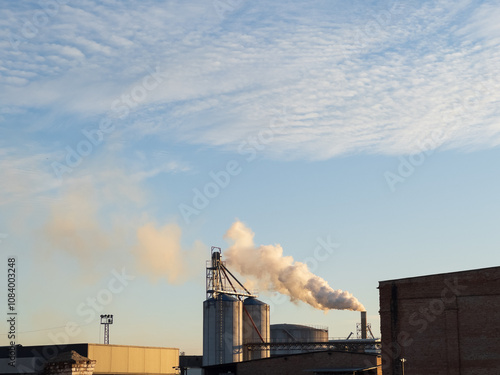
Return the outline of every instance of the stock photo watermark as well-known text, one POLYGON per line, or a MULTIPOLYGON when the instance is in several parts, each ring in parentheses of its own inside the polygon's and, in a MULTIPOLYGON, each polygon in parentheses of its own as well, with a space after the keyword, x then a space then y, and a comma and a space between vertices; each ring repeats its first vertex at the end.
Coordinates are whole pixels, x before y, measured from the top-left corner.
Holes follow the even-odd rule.
MULTIPOLYGON (((353 41, 357 47, 362 49, 367 47, 375 35, 383 31, 392 25, 393 25, 404 16, 410 14, 412 10, 410 4, 397 0, 384 10, 379 11, 371 15, 370 19, 365 23, 363 27, 357 27, 352 34, 354 39, 353 41)), ((349 60, 351 52, 343 48, 342 52, 345 58, 349 60)))
MULTIPOLYGON (((334 241, 331 235, 328 235, 323 237, 319 236, 316 239, 315 244, 312 248, 311 252, 312 254, 301 261, 306 265, 308 270, 312 273, 316 271, 321 263, 323 263, 336 253, 340 247, 340 244, 334 241)), ((273 292, 269 298, 269 304, 272 308, 281 305, 290 301, 290 296, 277 292, 273 292)))
POLYGON ((8 365, 12 367, 16 367, 17 355, 16 347, 17 333, 17 258, 13 256, 9 256, 7 259, 7 283, 6 287, 7 305, 7 318, 8 330, 7 337, 9 341, 9 359, 8 365))
POLYGON ((313 256, 306 257, 303 261, 308 267, 308 269, 312 272, 316 271, 320 263, 324 262, 331 256, 340 248, 340 244, 333 241, 330 235, 326 236, 326 238, 318 237, 315 239, 317 244, 314 248, 312 252, 313 256))
POLYGON ((54 173, 58 178, 62 178, 64 174, 70 173, 81 164, 85 157, 87 157, 99 146, 104 142, 105 136, 109 136, 116 128, 115 119, 124 120, 131 112, 135 108, 146 100, 150 92, 158 88, 165 80, 169 76, 164 72, 160 71, 159 65, 154 69, 148 68, 149 74, 142 78, 141 82, 126 92, 112 102, 109 113, 99 123, 95 128, 88 130, 84 128, 81 132, 83 139, 77 143, 75 147, 69 146, 65 147, 66 154, 63 162, 57 161, 50 163, 54 173))
POLYGON ((31 373, 34 371, 41 371, 47 360, 56 356, 64 350, 66 345, 70 344, 71 339, 76 337, 82 333, 82 326, 95 322, 105 307, 111 304, 115 296, 123 292, 125 289, 136 277, 127 273, 126 269, 124 267, 119 271, 114 268, 111 272, 111 276, 105 287, 99 290, 92 296, 88 297, 82 302, 76 306, 76 312, 79 317, 83 318, 83 324, 79 324, 73 321, 68 321, 60 331, 48 333, 48 338, 53 345, 44 346, 41 352, 35 349, 30 350, 33 357, 30 364, 16 366, 17 373, 31 373))
POLYGON ((448 310, 456 310, 457 298, 465 294, 468 287, 462 283, 457 277, 448 279, 443 280, 444 286, 441 290, 439 297, 432 298, 423 303, 407 317, 406 324, 402 323, 408 327, 408 330, 402 330, 395 334, 395 339, 391 342, 389 346, 383 344, 381 353, 382 359, 382 368, 385 369, 393 363, 401 360, 405 350, 411 347, 415 341, 416 336, 432 328, 434 323, 440 317, 448 310))
POLYGON ((226 14, 231 13, 235 11, 239 8, 240 8, 244 1, 245 0, 213 0, 212 4, 215 11, 221 21, 225 19, 226 18, 226 14))
POLYGON ((9 43, 14 50, 18 51, 22 43, 25 43, 36 38, 43 28, 47 27, 52 22, 53 18, 59 14, 61 7, 69 2, 69 0, 41 0, 36 3, 41 8, 33 11, 27 19, 26 17, 16 20, 18 26, 15 32, 9 32, 9 43))
POLYGON ((241 142, 238 148, 238 154, 244 157, 245 164, 233 159, 227 162, 224 169, 217 171, 210 171, 208 174, 209 180, 200 188, 192 188, 193 195, 190 204, 182 203, 178 205, 179 211, 186 224, 190 224, 193 216, 198 216, 210 203, 214 199, 218 197, 221 192, 228 187, 235 177, 241 174, 244 169, 244 165, 252 162, 256 159, 259 152, 261 152, 273 141, 276 134, 281 131, 286 123, 287 112, 284 106, 282 112, 271 120, 269 126, 260 130, 257 134, 249 136, 241 142))
POLYGON ((444 134, 442 130, 436 128, 429 137, 422 141, 417 146, 420 152, 407 156, 400 156, 398 166, 395 171, 384 171, 384 178, 391 192, 395 192, 398 184, 403 183, 414 174, 417 169, 424 164, 428 157, 430 157, 443 142, 444 138, 444 134))

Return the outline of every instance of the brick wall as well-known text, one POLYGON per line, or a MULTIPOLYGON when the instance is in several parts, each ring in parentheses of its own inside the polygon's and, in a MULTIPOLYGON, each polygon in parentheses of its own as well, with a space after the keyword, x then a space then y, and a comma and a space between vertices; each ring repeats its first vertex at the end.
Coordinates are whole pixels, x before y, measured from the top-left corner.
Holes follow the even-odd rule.
POLYGON ((89 361, 88 363, 82 362, 84 363, 50 363, 46 365, 44 371, 44 375, 93 375, 94 370, 96 361, 89 361))
POLYGON ((382 361, 383 375, 402 375, 401 358, 405 358, 405 375, 498 375, 500 370, 500 295, 500 267, 379 282, 382 343, 382 361))

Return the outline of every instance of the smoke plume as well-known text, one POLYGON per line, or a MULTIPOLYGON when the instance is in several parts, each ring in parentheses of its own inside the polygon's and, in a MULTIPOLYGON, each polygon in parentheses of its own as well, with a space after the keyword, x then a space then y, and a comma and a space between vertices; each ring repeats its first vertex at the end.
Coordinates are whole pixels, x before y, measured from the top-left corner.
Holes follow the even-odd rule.
POLYGON ((145 214, 139 214, 144 198, 138 183, 127 179, 126 173, 112 168, 110 173, 88 177, 73 178, 66 181, 57 198, 47 206, 47 217, 40 229, 41 245, 40 260, 45 260, 48 256, 64 254, 75 260, 81 270, 81 281, 92 283, 109 274, 111 270, 125 267, 130 274, 147 276, 154 282, 165 279, 170 283, 179 284, 192 279, 203 272, 207 248, 200 241, 196 241, 189 247, 183 246, 181 227, 175 223, 158 224, 145 214))
POLYGON ((187 250, 182 248, 181 241, 182 230, 177 224, 171 223, 158 228, 152 223, 147 223, 137 230, 138 243, 133 251, 138 261, 138 265, 139 271, 147 275, 155 281, 161 278, 166 278, 168 282, 176 284, 184 282, 193 277, 196 273, 200 271, 206 255, 206 247, 199 241, 195 242, 192 248, 187 250))
POLYGON ((306 264, 296 261, 290 256, 283 256, 283 248, 279 245, 269 245, 256 247, 253 241, 254 233, 241 222, 237 220, 227 232, 224 237, 233 243, 224 253, 224 257, 231 269, 246 277, 250 277, 251 281, 255 282, 259 289, 275 291, 290 297, 292 301, 300 300, 318 309, 325 310, 335 309, 342 310, 365 311, 363 306, 350 292, 332 289, 326 281, 310 272, 306 264))

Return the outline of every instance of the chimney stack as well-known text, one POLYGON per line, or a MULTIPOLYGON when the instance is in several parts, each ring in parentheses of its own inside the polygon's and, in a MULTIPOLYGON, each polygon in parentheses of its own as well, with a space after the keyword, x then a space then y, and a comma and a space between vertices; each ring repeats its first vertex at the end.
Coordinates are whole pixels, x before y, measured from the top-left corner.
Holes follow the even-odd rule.
POLYGON ((367 326, 366 315, 366 311, 361 311, 361 337, 362 339, 366 339, 367 337, 367 326))

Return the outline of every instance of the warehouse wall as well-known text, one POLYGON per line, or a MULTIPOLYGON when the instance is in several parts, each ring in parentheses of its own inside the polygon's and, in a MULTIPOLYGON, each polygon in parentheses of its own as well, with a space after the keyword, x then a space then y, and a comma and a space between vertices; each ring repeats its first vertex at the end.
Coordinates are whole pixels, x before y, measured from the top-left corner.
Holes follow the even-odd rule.
POLYGON ((178 373, 172 368, 179 366, 179 349, 169 348, 111 345, 89 344, 88 357, 97 361, 94 374, 113 374, 117 373, 122 374, 174 374, 178 373))
POLYGON ((499 370, 500 354, 500 267, 435 275, 379 282, 382 343, 382 366, 384 375, 402 375, 401 358, 405 358, 405 375, 480 375, 497 375, 499 370))

